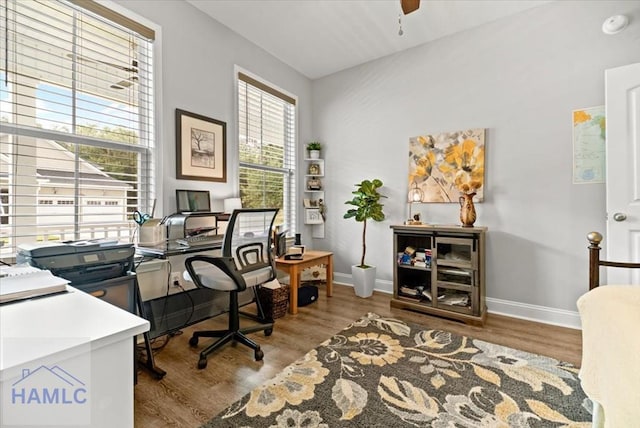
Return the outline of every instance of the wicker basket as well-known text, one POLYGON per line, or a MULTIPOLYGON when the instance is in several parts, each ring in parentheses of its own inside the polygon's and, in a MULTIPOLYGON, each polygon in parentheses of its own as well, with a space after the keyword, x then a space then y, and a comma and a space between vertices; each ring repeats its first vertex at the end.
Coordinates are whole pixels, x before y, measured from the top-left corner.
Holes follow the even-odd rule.
POLYGON ((266 316, 269 318, 274 319, 284 316, 286 313, 289 301, 289 285, 281 285, 281 287, 274 289, 266 288, 262 287, 258 288, 258 294, 261 304, 266 316))

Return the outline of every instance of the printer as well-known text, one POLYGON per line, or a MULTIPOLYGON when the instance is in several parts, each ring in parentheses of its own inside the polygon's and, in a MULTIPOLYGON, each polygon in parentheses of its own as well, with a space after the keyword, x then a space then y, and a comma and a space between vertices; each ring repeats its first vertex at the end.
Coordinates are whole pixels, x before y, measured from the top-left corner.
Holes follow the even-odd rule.
POLYGON ((137 286, 134 262, 135 246, 131 243, 121 243, 117 241, 106 239, 96 239, 65 242, 42 242, 19 244, 16 259, 16 263, 26 263, 32 266, 50 271, 55 275, 70 281, 69 285, 137 315, 137 286))
MULTIPOLYGON (((145 317, 144 309, 140 303, 134 262, 135 248, 133 243, 122 243, 116 240, 106 238, 101 239, 60 242, 43 242, 19 244, 16 263, 26 263, 37 268, 49 270, 55 275, 70 281, 71 286, 138 316, 145 317)), ((140 361, 145 368, 149 369, 156 378, 160 379, 165 375, 165 371, 156 366, 148 335, 146 332, 144 338, 146 353, 146 361, 140 361)), ((134 339, 134 355, 137 343, 134 339)))
POLYGON ((70 280, 72 287, 81 284, 99 282, 128 275, 134 268, 134 259, 135 249, 133 243, 121 243, 117 241, 105 239, 97 240, 84 240, 68 242, 44 242, 19 244, 16 259, 16 263, 26 263, 37 268, 49 270, 55 275, 70 280))

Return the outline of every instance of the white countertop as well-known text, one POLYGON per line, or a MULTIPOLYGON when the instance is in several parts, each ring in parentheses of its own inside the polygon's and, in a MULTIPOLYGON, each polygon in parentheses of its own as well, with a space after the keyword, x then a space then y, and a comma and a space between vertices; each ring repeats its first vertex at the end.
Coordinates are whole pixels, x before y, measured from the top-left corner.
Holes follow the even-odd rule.
POLYGON ((0 372, 21 366, 42 358, 83 348, 89 345, 92 350, 141 334, 149 330, 150 326, 148 321, 100 299, 69 286, 68 292, 60 294, 6 304, 0 306, 0 372))

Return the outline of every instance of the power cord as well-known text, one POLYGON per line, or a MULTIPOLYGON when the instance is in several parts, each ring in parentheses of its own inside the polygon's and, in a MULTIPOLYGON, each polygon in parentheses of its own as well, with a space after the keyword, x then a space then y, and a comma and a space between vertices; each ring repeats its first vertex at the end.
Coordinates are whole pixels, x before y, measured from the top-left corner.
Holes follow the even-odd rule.
MULTIPOLYGON (((162 344, 156 347, 152 347, 152 351, 158 351, 165 347, 172 337, 178 336, 183 334, 182 328, 183 328, 189 325, 195 312, 195 303, 189 292, 182 286, 178 280, 171 282, 172 267, 171 262, 167 259, 168 267, 168 271, 166 283, 167 285, 164 300, 158 325, 162 326, 167 321, 168 313, 168 299, 170 296, 171 285, 180 288, 180 295, 185 296, 190 300, 190 312, 185 322, 181 326, 174 329, 168 330, 163 335, 164 339, 162 344)), ((159 337, 151 340, 153 346, 159 337)))

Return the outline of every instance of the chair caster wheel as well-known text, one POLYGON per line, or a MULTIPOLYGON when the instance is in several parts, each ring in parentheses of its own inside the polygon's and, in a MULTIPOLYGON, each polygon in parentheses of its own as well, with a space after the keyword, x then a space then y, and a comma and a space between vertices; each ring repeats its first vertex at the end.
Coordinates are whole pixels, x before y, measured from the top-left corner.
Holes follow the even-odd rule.
MULTIPOLYGON (((198 337, 192 336, 189 341, 189 345, 192 347, 196 347, 198 344, 198 337)), ((206 363, 205 364, 206 366, 206 363)))
POLYGON ((256 349, 254 355, 256 361, 260 361, 263 360, 264 354, 262 350, 260 349, 256 349))
POLYGON ((267 329, 265 329, 264 332, 265 336, 269 336, 273 333, 273 329, 271 328, 267 329))
POLYGON ((205 358, 200 358, 197 365, 198 369, 203 369, 207 367, 207 359, 205 358))

